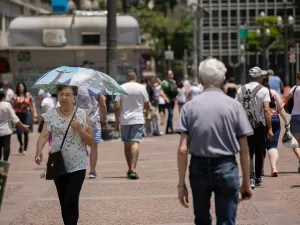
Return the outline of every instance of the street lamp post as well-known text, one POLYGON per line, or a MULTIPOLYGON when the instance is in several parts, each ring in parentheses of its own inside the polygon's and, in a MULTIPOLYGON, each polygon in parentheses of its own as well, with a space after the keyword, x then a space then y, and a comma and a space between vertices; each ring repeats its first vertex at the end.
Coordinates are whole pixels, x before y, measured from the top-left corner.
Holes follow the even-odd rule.
POLYGON ((265 13, 262 11, 260 15, 262 20, 262 25, 261 29, 257 29, 256 32, 257 37, 261 37, 261 46, 262 64, 262 68, 264 69, 268 69, 269 63, 267 59, 266 52, 266 36, 267 38, 269 37, 271 33, 269 28, 266 28, 265 23, 265 13))
POLYGON ((285 5, 284 18, 284 22, 281 16, 278 16, 277 19, 277 25, 284 28, 284 58, 285 78, 284 76, 285 84, 290 86, 291 82, 289 70, 289 66, 288 47, 288 33, 289 27, 293 25, 294 23, 294 18, 290 15, 289 17, 287 14, 287 5, 286 1, 284 1, 285 5))

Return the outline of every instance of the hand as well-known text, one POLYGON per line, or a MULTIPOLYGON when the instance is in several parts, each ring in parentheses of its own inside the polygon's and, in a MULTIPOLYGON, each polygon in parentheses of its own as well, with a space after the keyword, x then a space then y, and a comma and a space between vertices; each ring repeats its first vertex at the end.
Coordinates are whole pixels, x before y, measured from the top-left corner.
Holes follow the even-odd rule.
POLYGON ((187 208, 189 207, 188 205, 189 201, 188 198, 188 194, 189 194, 186 186, 184 185, 182 186, 178 186, 178 198, 180 202, 180 203, 183 207, 187 208))
POLYGON ((102 127, 107 128, 108 125, 108 121, 107 120, 103 120, 102 123, 102 127))
POLYGON ((165 101, 168 105, 170 102, 171 101, 167 98, 166 97, 165 101))
POLYGON ((22 130, 27 133, 29 132, 29 126, 27 125, 22 125, 22 130))
POLYGON ((36 123, 38 121, 37 116, 38 115, 34 114, 33 119, 34 122, 36 123))
POLYGON ((285 124, 285 128, 288 132, 290 129, 290 124, 288 123, 285 124))
POLYGON ((273 140, 274 135, 272 131, 272 130, 271 128, 268 132, 268 137, 267 135, 268 140, 273 140))
POLYGON ((114 123, 115 131, 119 131, 119 122, 117 121, 114 123))
POLYGON ((80 122, 78 121, 80 120, 74 119, 73 119, 71 123, 71 127, 76 131, 79 132, 82 128, 82 126, 80 122))
POLYGON ((240 189, 240 192, 242 196, 242 200, 241 198, 242 202, 243 200, 247 200, 251 199, 252 195, 252 191, 250 186, 250 182, 243 182, 243 183, 240 189))
POLYGON ((38 152, 35 157, 35 161, 37 165, 41 165, 41 164, 43 160, 43 154, 42 153, 38 154, 38 152))

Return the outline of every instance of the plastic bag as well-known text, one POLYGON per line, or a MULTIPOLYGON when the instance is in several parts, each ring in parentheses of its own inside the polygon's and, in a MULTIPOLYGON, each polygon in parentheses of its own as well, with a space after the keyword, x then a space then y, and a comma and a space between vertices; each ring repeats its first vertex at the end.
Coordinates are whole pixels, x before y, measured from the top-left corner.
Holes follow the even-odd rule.
POLYGON ((282 139, 282 143, 284 147, 289 148, 295 148, 299 146, 298 142, 297 141, 293 136, 290 131, 285 131, 285 132, 282 139))

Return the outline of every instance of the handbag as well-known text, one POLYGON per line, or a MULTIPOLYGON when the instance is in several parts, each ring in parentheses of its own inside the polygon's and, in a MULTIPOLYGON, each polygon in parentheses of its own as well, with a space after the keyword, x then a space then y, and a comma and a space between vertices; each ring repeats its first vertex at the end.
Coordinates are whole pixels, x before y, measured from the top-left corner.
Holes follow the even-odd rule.
POLYGON ((283 146, 287 148, 297 148, 299 145, 297 141, 293 136, 290 131, 286 130, 283 136, 282 141, 283 146))
POLYGON ((51 153, 50 151, 46 167, 46 174, 45 179, 48 180, 54 180, 58 178, 59 176, 67 174, 66 173, 66 171, 64 162, 63 158, 62 153, 61 151, 67 135, 69 129, 72 121, 75 115, 77 110, 76 109, 70 121, 64 136, 60 147, 60 150, 57 152, 51 153))
POLYGON ((44 120, 42 120, 38 127, 38 132, 41 133, 43 129, 44 125, 44 120))
POLYGON ((284 110, 285 108, 286 113, 291 114, 294 104, 294 95, 297 88, 297 86, 296 86, 292 94, 292 96, 284 106, 284 110))

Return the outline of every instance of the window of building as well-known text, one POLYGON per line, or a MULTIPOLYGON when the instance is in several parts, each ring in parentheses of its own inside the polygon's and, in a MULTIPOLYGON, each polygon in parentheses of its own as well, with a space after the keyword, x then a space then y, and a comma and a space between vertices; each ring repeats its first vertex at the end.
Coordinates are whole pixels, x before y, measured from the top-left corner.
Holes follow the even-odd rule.
POLYGON ((213 33, 213 41, 218 41, 219 39, 219 34, 217 33, 213 33))
POLYGON ((249 10, 249 16, 251 17, 255 17, 256 15, 256 14, 255 10, 251 10, 253 9, 249 10))
POLYGON ((82 45, 100 45, 100 34, 96 33, 82 33, 82 45))
POLYGON ((235 10, 231 10, 231 17, 237 17, 237 11, 235 10))
POLYGON ((275 9, 268 9, 267 14, 269 16, 274 16, 275 15, 274 10, 275 9))
POLYGON ((203 35, 203 40, 205 41, 209 41, 209 34, 207 33, 203 35))

